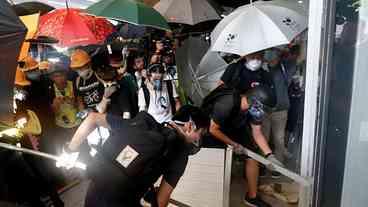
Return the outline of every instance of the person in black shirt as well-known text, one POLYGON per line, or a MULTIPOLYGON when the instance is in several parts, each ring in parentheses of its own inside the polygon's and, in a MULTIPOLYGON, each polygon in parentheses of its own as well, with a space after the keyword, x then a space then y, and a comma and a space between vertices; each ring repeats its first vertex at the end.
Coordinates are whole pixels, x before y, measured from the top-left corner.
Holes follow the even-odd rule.
POLYGON ((99 59, 102 59, 102 64, 99 64, 98 75, 103 83, 105 87, 105 89, 102 101, 96 106, 97 110, 101 113, 111 113, 120 116, 124 119, 129 119, 134 117, 138 112, 138 105, 137 86, 133 75, 127 72, 127 60, 129 56, 128 47, 121 42, 115 39, 111 44, 107 45, 108 50, 105 50, 100 54, 99 59))
MULTIPOLYGON (((275 104, 275 97, 270 88, 263 86, 258 86, 241 94, 234 90, 220 87, 211 92, 204 100, 203 109, 209 113, 211 120, 209 130, 210 134, 217 140, 225 144, 233 146, 235 152, 239 152, 243 145, 252 151, 256 151, 255 143, 262 151, 270 161, 282 165, 274 156, 261 130, 261 124, 264 116, 275 104), (252 136, 251 140, 247 135, 247 129, 250 128, 252 136), (213 104, 208 104, 210 101, 213 104)), ((246 159, 245 162, 246 167, 245 172, 248 181, 246 186, 248 190, 248 194, 245 196, 244 201, 248 206, 265 207, 270 206, 258 197, 257 198, 258 172, 259 170, 257 161, 250 159, 246 159)))
POLYGON ((80 145, 86 138, 89 133, 99 126, 103 126, 109 128, 112 135, 103 143, 93 161, 89 163, 88 170, 92 181, 87 194, 85 205, 87 207, 101 206, 118 207, 126 206, 131 207, 141 206, 142 198, 147 191, 157 180, 162 175, 164 175, 156 195, 157 201, 151 202, 153 206, 166 207, 170 198, 171 194, 185 170, 188 160, 190 149, 193 143, 201 138, 202 134, 208 126, 209 120, 198 108, 186 105, 182 107, 175 116, 171 122, 163 124, 156 122, 152 116, 145 112, 140 112, 135 118, 128 120, 124 120, 119 117, 109 114, 90 113, 76 132, 71 141, 66 147, 66 151, 70 152, 61 156, 57 164, 58 166, 68 168, 73 167, 77 156, 73 159, 69 159, 78 149, 80 145))
POLYGON ((78 73, 78 76, 75 83, 78 101, 79 101, 79 110, 81 111, 85 109, 95 110, 96 105, 101 102, 104 91, 104 85, 99 81, 97 76, 93 70, 92 71, 92 66, 91 59, 88 53, 81 49, 75 49, 71 55, 70 60, 70 68, 78 73))
POLYGON ((224 85, 224 86, 237 89, 239 91, 245 91, 256 86, 261 85, 266 85, 270 86, 270 82, 266 71, 262 69, 263 63, 263 51, 247 55, 235 63, 230 64, 226 69, 219 82, 219 85, 224 85))

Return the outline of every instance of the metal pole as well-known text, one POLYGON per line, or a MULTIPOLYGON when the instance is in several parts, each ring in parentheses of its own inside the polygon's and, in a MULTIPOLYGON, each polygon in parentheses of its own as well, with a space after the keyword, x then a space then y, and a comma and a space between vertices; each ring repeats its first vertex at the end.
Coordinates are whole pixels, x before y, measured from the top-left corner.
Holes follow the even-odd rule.
POLYGON ((311 178, 301 176, 283 167, 277 165, 271 162, 265 158, 254 152, 244 147, 243 148, 243 154, 244 154, 261 163, 267 166, 271 166, 270 165, 277 171, 295 181, 303 186, 308 187, 309 187, 312 185, 313 181, 311 178))
MULTIPOLYGON (((34 155, 48 159, 56 161, 60 158, 59 157, 54 155, 37 151, 24 148, 18 147, 8 144, 4 143, 0 143, 0 147, 3 148, 10 150, 16 151, 28 154, 34 155)), ((84 163, 78 162, 75 165, 76 168, 80 168, 81 169, 86 170, 86 166, 84 163)))
POLYGON ((232 162, 233 148, 232 146, 228 146, 225 150, 225 155, 224 166, 225 164, 224 170, 223 197, 223 207, 229 207, 230 205, 230 192, 231 178, 232 162))

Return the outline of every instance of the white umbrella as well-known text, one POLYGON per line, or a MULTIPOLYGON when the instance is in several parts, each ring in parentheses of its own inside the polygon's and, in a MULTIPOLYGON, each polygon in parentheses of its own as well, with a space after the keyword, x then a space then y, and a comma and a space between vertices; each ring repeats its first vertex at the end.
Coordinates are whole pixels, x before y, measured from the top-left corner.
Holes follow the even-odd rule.
POLYGON ((212 7, 210 3, 206 0, 161 0, 153 7, 166 18, 168 22, 185 24, 192 25, 198 24, 198 23, 211 20, 217 20, 221 19, 215 8, 212 7))
POLYGON ((203 98, 207 95, 214 89, 218 86, 218 83, 221 77, 228 65, 225 61, 219 54, 219 53, 208 50, 206 54, 203 57, 200 63, 197 68, 196 75, 196 79, 198 83, 199 87, 199 93, 201 96, 201 98, 203 98))
POLYGON ((296 3, 295 4, 282 0, 270 1, 266 2, 260 1, 240 7, 226 17, 219 23, 211 34, 212 50, 236 54, 243 56, 249 54, 272 47, 289 43, 299 34, 307 28, 307 15, 305 9, 300 5, 296 3))
POLYGON ((185 40, 182 47, 178 48, 176 55, 178 68, 179 72, 179 79, 180 83, 187 95, 195 105, 200 105, 204 97, 209 94, 209 92, 216 88, 219 80, 228 65, 223 59, 217 52, 212 52, 209 48, 209 46, 205 40, 201 37, 190 37, 189 39, 185 40))
POLYGON ((179 82, 188 97, 197 105, 201 103, 203 96, 201 93, 201 87, 197 79, 197 68, 202 58, 209 49, 209 44, 205 41, 203 37, 190 37, 184 41, 182 46, 176 50, 176 61, 178 69, 179 82))

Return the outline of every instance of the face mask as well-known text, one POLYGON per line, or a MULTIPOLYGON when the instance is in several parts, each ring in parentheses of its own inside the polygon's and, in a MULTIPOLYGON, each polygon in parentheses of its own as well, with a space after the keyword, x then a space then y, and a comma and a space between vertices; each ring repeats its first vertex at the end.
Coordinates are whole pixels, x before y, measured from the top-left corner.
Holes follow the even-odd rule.
POLYGON ((38 70, 36 71, 34 71, 26 72, 26 76, 28 80, 33 81, 40 81, 41 76, 41 72, 38 70))
POLYGON ((266 52, 265 50, 264 59, 265 61, 269 62, 275 60, 279 58, 279 52, 275 50, 267 50, 266 52))
POLYGON ((162 89, 162 81, 160 80, 153 80, 153 86, 154 90, 159 91, 162 89))
POLYGON ((86 79, 88 78, 91 72, 91 70, 89 69, 81 71, 77 71, 78 74, 81 78, 86 79))
POLYGON ((252 71, 256 71, 260 69, 262 65, 262 61, 257 59, 251 59, 253 60, 249 60, 247 61, 245 66, 250 70, 252 71))

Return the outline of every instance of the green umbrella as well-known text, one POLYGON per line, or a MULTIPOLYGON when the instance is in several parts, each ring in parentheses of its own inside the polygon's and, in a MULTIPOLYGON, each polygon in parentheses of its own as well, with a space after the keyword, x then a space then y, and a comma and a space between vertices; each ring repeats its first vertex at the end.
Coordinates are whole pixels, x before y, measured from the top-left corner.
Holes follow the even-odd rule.
POLYGON ((158 12, 152 8, 147 6, 141 1, 127 0, 102 0, 87 8, 85 12, 95 15, 113 19, 130 23, 140 25, 152 27, 165 30, 170 30, 170 28, 164 17, 158 12))

